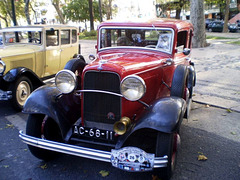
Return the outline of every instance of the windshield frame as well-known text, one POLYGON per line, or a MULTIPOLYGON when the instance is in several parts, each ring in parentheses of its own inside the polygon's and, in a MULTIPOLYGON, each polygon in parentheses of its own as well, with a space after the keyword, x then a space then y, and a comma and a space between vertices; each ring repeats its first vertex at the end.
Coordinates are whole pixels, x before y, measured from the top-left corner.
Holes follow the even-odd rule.
MULTIPOLYGON (((2 29, 1 31, 2 37, 2 41, 5 46, 18 45, 34 45, 41 46, 43 43, 43 29, 41 28, 27 28, 29 29, 25 28, 5 28, 7 29, 2 29), (16 39, 15 42, 8 42, 8 38, 10 38, 7 36, 13 37, 15 40, 16 36, 16 33, 20 33, 19 32, 29 33, 30 32, 35 32, 39 33, 40 39, 40 43, 34 42, 36 43, 32 42, 16 42, 16 39), (13 34, 10 34, 11 33, 13 34)), ((29 37, 27 37, 28 39, 29 41, 29 37)), ((18 36, 20 36, 19 34, 18 36)))
POLYGON ((112 49, 139 49, 150 50, 159 52, 163 52, 168 54, 172 54, 174 42, 175 32, 174 34, 174 29, 170 28, 150 26, 148 27, 142 27, 130 26, 132 27, 126 26, 118 26, 120 27, 114 26, 102 26, 101 28, 100 26, 98 33, 99 31, 98 38, 98 51, 102 51, 112 49), (139 46, 123 46, 105 47, 101 48, 101 37, 102 31, 103 29, 122 30, 126 29, 127 30, 141 30, 158 31, 171 31, 170 49, 169 51, 164 51, 163 49, 151 48, 139 46))

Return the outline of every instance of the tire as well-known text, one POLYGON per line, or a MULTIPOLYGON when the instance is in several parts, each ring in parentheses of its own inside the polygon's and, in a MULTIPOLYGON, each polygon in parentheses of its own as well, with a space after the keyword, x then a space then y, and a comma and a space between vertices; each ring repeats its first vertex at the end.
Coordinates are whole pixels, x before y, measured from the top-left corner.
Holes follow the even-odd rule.
POLYGON ((178 134, 174 134, 172 133, 168 134, 166 133, 158 132, 157 139, 156 152, 156 156, 158 157, 162 157, 166 155, 168 156, 168 160, 167 167, 162 168, 154 170, 154 174, 158 175, 160 179, 168 180, 170 179, 172 175, 176 165, 177 153, 178 147, 177 149, 178 143, 178 139, 176 138, 180 138, 178 134))
MULTIPOLYGON (((54 141, 61 142, 62 142, 62 137, 59 129, 57 125, 52 119, 48 118, 46 118, 47 116, 40 114, 30 114, 28 118, 26 129, 26 134, 34 137, 41 138, 54 141)), ((34 146, 28 145, 28 147, 31 153, 36 157, 43 160, 50 160, 56 158, 60 153, 52 151, 39 148, 34 146)))
POLYGON ((67 63, 64 68, 65 69, 72 71, 76 76, 77 78, 77 89, 81 89, 81 75, 83 70, 86 65, 86 63, 83 57, 81 56, 80 58, 76 58, 69 61, 67 63))
POLYGON ((24 76, 22 76, 16 80, 15 83, 12 83, 9 88, 12 93, 11 105, 12 105, 15 110, 20 111, 22 110, 26 100, 33 90, 33 87, 31 82, 28 77, 24 76))

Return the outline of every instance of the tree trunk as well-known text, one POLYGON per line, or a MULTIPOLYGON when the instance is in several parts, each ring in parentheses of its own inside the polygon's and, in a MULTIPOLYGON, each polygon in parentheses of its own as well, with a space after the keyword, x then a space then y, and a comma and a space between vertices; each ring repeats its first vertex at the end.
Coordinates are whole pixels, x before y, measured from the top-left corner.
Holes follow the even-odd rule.
POLYGON ((193 36, 192 47, 195 48, 205 47, 207 43, 206 42, 205 25, 204 8, 204 1, 202 0, 191 0, 190 9, 191 9, 190 14, 190 18, 192 25, 193 23, 194 31, 193 36))
POLYGON ((224 19, 224 23, 223 32, 226 33, 228 32, 228 24, 229 14, 229 10, 230 0, 226 0, 225 13, 224 19))
POLYGON ((59 0, 52 0, 52 5, 54 6, 59 17, 59 20, 61 24, 65 24, 65 22, 63 14, 60 8, 59 0))
POLYGON ((7 18, 0 15, 0 18, 4 20, 5 22, 6 27, 8 27, 8 23, 7 18))
POLYGON ((102 7, 101 0, 99 0, 99 8, 100 22, 104 21, 103 20, 102 15, 102 7))
POLYGON ((94 30, 94 24, 93 13, 93 9, 92 0, 89 0, 89 8, 90 22, 90 30, 94 30))
POLYGON ((24 0, 25 4, 25 6, 24 10, 27 21, 28 25, 31 25, 31 21, 29 13, 29 4, 30 0, 24 0))

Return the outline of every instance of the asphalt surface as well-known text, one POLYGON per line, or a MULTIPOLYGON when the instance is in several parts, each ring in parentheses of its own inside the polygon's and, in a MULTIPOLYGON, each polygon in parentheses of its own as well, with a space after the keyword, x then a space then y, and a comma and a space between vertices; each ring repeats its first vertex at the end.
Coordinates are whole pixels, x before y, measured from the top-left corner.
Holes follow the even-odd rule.
MULTIPOLYGON (((171 180, 240 180, 240 118, 239 107, 240 103, 239 99, 240 55, 240 46, 233 45, 225 43, 228 40, 215 40, 210 42, 210 47, 193 49, 192 54, 192 59, 195 63, 197 72, 197 84, 194 93, 194 101, 190 118, 184 120, 180 131, 181 141, 181 148, 179 149, 176 170, 171 180), (208 159, 204 161, 198 160, 199 155, 203 155, 208 159)), ((117 179, 121 180, 126 179, 134 179, 149 180, 153 179, 151 172, 143 173, 130 173, 122 171, 112 167, 111 164, 67 155, 63 155, 55 160, 48 162, 42 161, 32 156, 28 149, 26 144, 22 143, 18 137, 18 130, 25 129, 27 114, 18 113, 11 109, 9 103, 0 101, 0 180, 39 180, 62 179, 66 180, 79 179, 104 179, 108 180, 117 179), (109 172, 109 176, 103 177, 99 172, 103 170, 109 172)), ((88 54, 94 54, 95 41, 82 41, 82 53, 87 60, 88 54)))

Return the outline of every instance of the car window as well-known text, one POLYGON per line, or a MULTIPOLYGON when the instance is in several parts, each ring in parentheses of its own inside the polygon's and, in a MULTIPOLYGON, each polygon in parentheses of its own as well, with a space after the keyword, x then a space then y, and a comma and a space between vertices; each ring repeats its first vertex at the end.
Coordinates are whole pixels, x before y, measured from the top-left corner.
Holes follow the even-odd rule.
POLYGON ((100 49, 109 48, 146 48, 151 49, 158 50, 170 53, 172 49, 173 39, 173 31, 170 29, 159 29, 154 27, 152 28, 119 28, 115 27, 117 28, 104 28, 100 29, 100 41, 99 39, 100 45, 100 49))
POLYGON ((22 31, 8 32, 4 32, 3 34, 5 41, 5 43, 10 44, 37 44, 37 45, 41 44, 41 40, 42 32, 38 31, 29 31, 25 30, 27 31, 22 31))
POLYGON ((187 41, 188 37, 187 39, 188 31, 180 31, 182 32, 178 32, 177 37, 177 49, 179 53, 183 52, 184 48, 188 47, 187 46, 187 41))
POLYGON ((62 45, 66 44, 70 44, 70 30, 61 30, 61 43, 62 45))
POLYGON ((72 30, 72 43, 76 43, 77 41, 77 30, 72 30))
POLYGON ((59 44, 59 31, 57 30, 46 30, 46 43, 47 47, 50 46, 58 46, 59 44))

